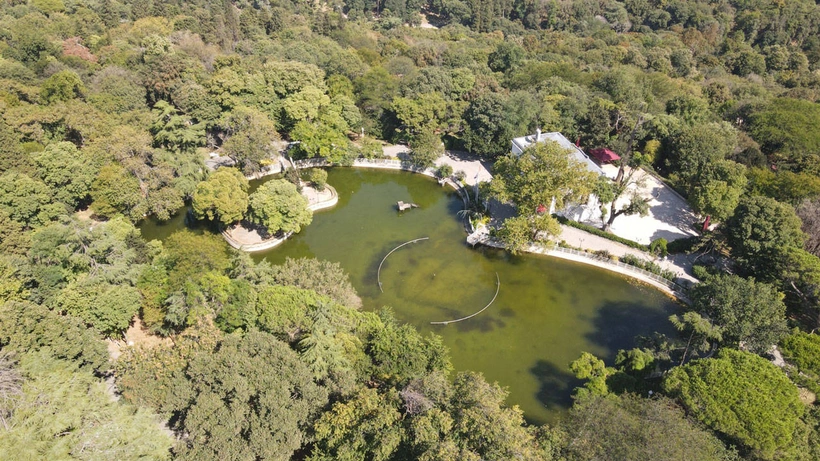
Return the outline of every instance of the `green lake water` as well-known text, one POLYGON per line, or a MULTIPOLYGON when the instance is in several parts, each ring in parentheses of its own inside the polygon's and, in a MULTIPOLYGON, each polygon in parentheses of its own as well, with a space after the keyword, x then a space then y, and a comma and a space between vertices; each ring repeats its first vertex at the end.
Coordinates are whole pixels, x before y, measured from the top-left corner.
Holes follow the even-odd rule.
MULTIPOLYGON (((466 235, 457 213, 462 207, 461 199, 449 188, 442 188, 431 178, 406 172, 344 168, 330 169, 328 181, 339 192, 339 203, 332 209, 315 212, 312 224, 279 247, 253 256, 258 260, 264 258, 273 263, 283 262, 286 257, 314 257, 341 263, 364 302, 364 308, 371 310, 390 305, 399 319, 417 327, 422 333, 435 332, 444 338, 456 370, 476 370, 509 389, 508 404, 521 406, 528 420, 535 423, 549 422, 571 405, 571 389, 577 385, 567 366, 585 350, 611 362, 618 349, 634 347, 634 336, 658 331, 672 333, 667 317, 675 312, 676 304, 660 292, 638 284, 625 277, 593 267, 544 256, 510 256, 507 252, 481 247, 473 250, 465 242, 466 235), (501 284, 497 299, 486 311, 468 320, 448 325, 430 325, 434 321, 444 321, 464 317, 484 307, 496 293, 496 272, 501 284), (430 239, 408 245, 392 253, 381 269, 382 293, 377 283, 377 267, 386 254, 398 245, 423 236, 430 239), (399 213, 395 203, 400 200, 419 204, 419 208, 399 213)), ((144 237, 163 239, 186 223, 183 212, 165 226, 146 221, 142 227, 144 237)))

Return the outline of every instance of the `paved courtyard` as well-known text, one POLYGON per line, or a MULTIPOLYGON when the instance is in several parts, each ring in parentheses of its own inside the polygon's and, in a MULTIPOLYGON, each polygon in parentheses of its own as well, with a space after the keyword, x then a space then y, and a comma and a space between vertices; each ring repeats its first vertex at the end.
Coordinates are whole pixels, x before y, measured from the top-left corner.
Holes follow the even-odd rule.
MULTIPOLYGON (((490 172, 491 166, 490 162, 481 161, 478 157, 463 151, 453 151, 447 150, 444 155, 438 158, 435 162, 436 168, 445 164, 452 166, 454 172, 463 171, 465 174, 465 183, 469 185, 473 185, 479 182, 487 182, 491 180, 492 176, 490 172)), ((403 158, 408 153, 409 147, 402 145, 384 145, 383 152, 386 157, 399 158, 403 158)))
MULTIPOLYGON (((649 215, 644 217, 639 215, 627 216, 622 215, 616 218, 610 230, 615 235, 643 244, 647 244, 658 238, 664 238, 669 241, 696 235, 694 227, 699 219, 693 212, 687 201, 655 177, 640 169, 635 175, 641 184, 632 184, 616 203, 616 210, 626 206, 630 200, 633 192, 637 192, 639 196, 649 199, 649 215)), ((617 167, 610 165, 604 165, 603 170, 608 177, 614 178, 617 174, 617 167)), ((600 228, 602 224, 599 213, 598 219, 586 220, 586 223, 600 228)))
POLYGON ((492 178, 490 171, 491 167, 490 163, 479 160, 477 157, 462 151, 446 151, 445 155, 436 160, 436 166, 449 165, 452 167, 454 172, 463 171, 465 174, 465 183, 469 185, 473 185, 479 182, 489 182, 492 178))

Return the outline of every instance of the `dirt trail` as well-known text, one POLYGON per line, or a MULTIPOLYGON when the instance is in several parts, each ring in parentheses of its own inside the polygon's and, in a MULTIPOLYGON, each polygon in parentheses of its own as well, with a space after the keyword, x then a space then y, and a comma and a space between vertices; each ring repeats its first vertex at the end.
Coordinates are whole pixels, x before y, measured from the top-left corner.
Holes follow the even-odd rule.
POLYGON ((172 342, 170 338, 165 338, 149 333, 144 327, 139 317, 135 316, 130 327, 126 331, 123 339, 119 340, 109 339, 106 340, 109 354, 112 360, 117 360, 125 347, 143 347, 148 348, 160 345, 170 346, 172 342))

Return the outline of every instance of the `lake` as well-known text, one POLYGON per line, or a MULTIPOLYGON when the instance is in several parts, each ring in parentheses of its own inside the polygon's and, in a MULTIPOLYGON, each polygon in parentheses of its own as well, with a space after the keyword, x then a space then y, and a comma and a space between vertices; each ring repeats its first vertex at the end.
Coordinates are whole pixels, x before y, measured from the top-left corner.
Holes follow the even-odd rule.
MULTIPOLYGON (((400 320, 412 324, 423 333, 432 332, 441 335, 449 348, 455 369, 481 371, 489 381, 496 381, 509 389, 508 404, 520 406, 531 423, 551 422, 571 405, 571 391, 578 383, 567 368, 584 350, 605 359, 610 366, 617 350, 635 347, 634 337, 658 331, 670 334, 674 331, 667 317, 676 312, 677 304, 662 293, 623 276, 597 268, 550 257, 532 255, 512 256, 504 251, 482 247, 472 249, 465 242, 466 234, 457 212, 464 206, 457 194, 428 177, 401 171, 336 168, 329 170, 328 182, 339 192, 339 203, 332 209, 315 212, 313 223, 279 247, 254 255, 254 259, 280 263, 288 257, 313 257, 341 263, 363 301, 364 309, 373 310, 389 305, 400 320), (429 323, 466 317, 487 305, 496 293, 496 273, 501 283, 497 299, 486 311, 466 321, 445 325, 433 325, 429 323), (383 293, 377 282, 377 269, 384 256, 401 243, 424 237, 429 239, 399 248, 386 259, 380 272, 383 293), (399 213, 396 201, 416 203, 420 207, 399 213)), ((148 220, 141 227, 144 237, 163 239, 186 224, 184 212, 163 226, 148 220)))

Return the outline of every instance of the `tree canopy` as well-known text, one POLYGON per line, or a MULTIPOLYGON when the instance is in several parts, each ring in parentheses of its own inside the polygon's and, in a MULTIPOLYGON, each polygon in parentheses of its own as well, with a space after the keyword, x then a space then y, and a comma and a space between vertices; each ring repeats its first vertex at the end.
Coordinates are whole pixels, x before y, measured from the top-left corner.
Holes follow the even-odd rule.
POLYGON ((693 310, 707 318, 720 329, 722 344, 733 347, 740 347, 759 354, 765 353, 787 333, 786 324, 786 307, 783 302, 783 295, 772 285, 732 275, 717 275, 708 278, 690 289, 691 306, 693 310))
POLYGON ((270 233, 283 232, 298 232, 312 221, 312 212, 307 208, 308 202, 299 192, 295 185, 285 180, 279 180, 275 179, 262 184, 249 198, 250 205, 249 220, 266 228, 270 233))
POLYGON ((616 397, 597 397, 575 406, 570 413, 568 420, 561 425, 568 438, 564 455, 569 460, 608 459, 677 459, 724 460, 730 458, 730 454, 718 439, 689 419, 681 408, 668 398, 660 397, 646 399, 633 394, 624 394, 616 397), (646 424, 647 419, 653 424, 646 424))
POLYGON ((187 385, 191 398, 185 407, 179 408, 179 429, 187 434, 186 440, 178 455, 182 459, 244 459, 249 455, 269 459, 288 460, 304 444, 309 420, 327 401, 326 391, 314 383, 308 369, 299 359, 297 353, 271 335, 259 332, 253 332, 241 338, 227 335, 214 352, 205 351, 193 357, 186 370, 187 385))
POLYGON ((560 210, 570 203, 579 201, 591 192, 597 178, 594 173, 589 172, 586 167, 575 159, 555 142, 536 143, 519 156, 511 154, 499 159, 494 166, 494 175, 491 184, 491 193, 500 200, 513 202, 521 214, 527 216, 534 215, 540 205, 548 207, 554 201, 556 209, 560 210))
MULTIPOLYGON (((816 1, 657 1, 345 0, 331 4, 292 1, 12 0, 0 10, 0 458, 69 459, 261 458, 434 460, 636 458, 819 459, 818 406, 800 415, 788 380, 815 391, 812 330, 820 324, 820 260, 818 252, 820 10, 816 1), (687 199, 695 211, 717 222, 691 245, 697 262, 713 266, 695 271, 702 282, 688 293, 694 305, 671 318, 682 337, 655 335, 615 355, 613 365, 586 353, 569 370, 585 380, 564 423, 527 425, 519 409, 505 405, 504 379, 497 385, 470 371, 451 375, 444 339, 422 334, 385 313, 364 308, 340 266, 310 259, 275 266, 230 250, 214 229, 244 218, 269 233, 297 231, 311 222, 295 171, 284 173, 294 185, 270 181, 251 198, 241 174, 256 175, 274 164, 286 144, 290 158, 318 158, 348 166, 358 157, 383 157, 383 144, 407 143, 416 167, 430 167, 442 153, 477 155, 483 163, 497 161, 493 196, 516 204, 519 214, 494 233, 516 253, 558 226, 543 207, 583 201, 596 183, 553 146, 540 146, 518 158, 509 157, 511 140, 539 129, 560 132, 584 148, 608 147, 622 155, 625 166, 652 169, 687 199), (126 403, 112 401, 101 380, 110 365, 101 338, 120 339, 136 316, 147 329, 154 348, 122 347, 114 381, 126 403), (132 224, 188 212, 215 223, 149 243, 132 224), (746 351, 762 353, 779 339, 787 363, 782 373, 746 351), (659 371, 695 426, 669 400, 646 391, 659 391, 659 371), (239 168, 210 171, 205 161, 212 152, 234 160, 239 168), (783 337, 784 316, 801 331, 783 337), (729 451, 721 450, 707 430, 714 432, 729 451), (164 432, 155 413, 167 420, 164 432)), ((612 200, 608 218, 647 212, 647 200, 612 200)), ((597 184, 598 197, 621 197, 635 178, 597 184)), ((688 241, 668 245, 673 254, 688 241)))
POLYGON ((802 247, 805 236, 801 230, 801 221, 791 206, 767 197, 744 197, 726 224, 727 239, 732 249, 732 253, 741 263, 746 271, 761 276, 765 276, 770 273, 771 261, 776 261, 780 253, 790 247, 802 247))
POLYGON ((225 225, 229 225, 244 218, 249 205, 248 190, 248 181, 238 170, 231 168, 220 168, 197 186, 192 199, 192 207, 195 215, 200 219, 205 218, 225 225))
MULTIPOLYGON (((106 391, 105 384, 86 372, 76 370, 73 365, 50 357, 46 354, 29 353, 22 357, 20 366, 24 380, 19 394, 9 410, 11 414, 0 434, 0 454, 7 459, 17 458, 81 459, 168 460, 173 440, 160 429, 158 416, 150 411, 112 400, 106 391)), ((0 369, 0 373, 5 377, 8 370, 0 369)))
POLYGON ((779 368, 760 357, 746 352, 724 349, 719 352, 716 358, 696 360, 689 364, 673 369, 664 380, 664 389, 677 398, 701 422, 763 459, 774 459, 792 447, 792 437, 804 411, 803 405, 798 398, 797 388, 779 368))

